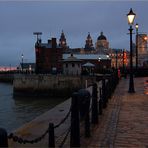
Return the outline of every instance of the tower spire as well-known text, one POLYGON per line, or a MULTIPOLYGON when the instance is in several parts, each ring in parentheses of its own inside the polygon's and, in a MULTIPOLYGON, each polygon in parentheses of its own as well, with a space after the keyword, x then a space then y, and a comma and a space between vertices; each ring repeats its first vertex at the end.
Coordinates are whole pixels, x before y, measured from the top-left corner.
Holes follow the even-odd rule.
POLYGON ((93 48, 93 44, 91 36, 89 31, 86 39, 85 48, 86 49, 92 50, 93 48))
POLYGON ((62 30, 61 35, 59 41, 59 46, 60 46, 64 49, 68 48, 67 47, 66 39, 63 29, 62 30))

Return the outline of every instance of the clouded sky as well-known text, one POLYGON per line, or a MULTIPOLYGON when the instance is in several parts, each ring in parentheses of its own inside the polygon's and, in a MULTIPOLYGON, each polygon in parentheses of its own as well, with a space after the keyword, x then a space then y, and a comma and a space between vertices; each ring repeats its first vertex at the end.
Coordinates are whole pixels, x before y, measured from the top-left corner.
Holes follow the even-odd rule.
POLYGON ((14 66, 18 65, 21 61, 21 54, 24 54, 24 62, 34 62, 35 60, 34 43, 35 45, 36 38, 32 33, 36 31, 42 32, 42 41, 46 43, 48 39, 52 37, 59 39, 61 32, 63 29, 66 36, 68 45, 73 48, 78 47, 84 47, 87 34, 90 32, 93 39, 93 43, 94 45, 101 31, 103 31, 109 42, 111 48, 122 48, 129 49, 129 35, 127 35, 129 26, 128 26, 126 13, 128 13, 131 7, 136 14, 135 23, 139 23, 139 32, 148 32, 148 1, 114 1, 110 0, 106 1, 88 1, 82 0, 68 1, 58 0, 56 1, 20 1, 0 1, 0 66, 4 65, 7 66, 11 65, 14 66))

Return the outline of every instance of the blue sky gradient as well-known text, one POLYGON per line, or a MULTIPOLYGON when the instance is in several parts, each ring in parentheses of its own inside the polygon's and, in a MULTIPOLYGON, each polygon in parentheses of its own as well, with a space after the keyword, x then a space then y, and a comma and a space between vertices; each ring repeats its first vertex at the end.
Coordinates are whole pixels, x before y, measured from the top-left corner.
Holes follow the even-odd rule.
MULTIPOLYGON (((64 1, 59 1, 7 1, 0 1, 0 66, 6 65, 10 65, 17 66, 21 61, 21 54, 24 53, 24 62, 34 62, 35 60, 34 43, 35 45, 36 38, 33 34, 33 32, 38 31, 43 33, 42 38, 43 42, 47 42, 48 39, 52 37, 59 39, 62 30, 64 30, 67 40, 68 45, 72 48, 79 47, 84 47, 87 34, 90 32, 93 39, 93 43, 94 45, 101 31, 103 31, 109 42, 111 48, 122 48, 129 49, 129 35, 127 35, 129 26, 128 26, 126 14, 128 13, 130 8, 133 8, 133 10, 137 15, 135 20, 135 24, 139 22, 139 31, 147 33, 148 29, 148 1, 71 1, 64 1)), ((133 42, 135 39, 135 35, 133 35, 133 42)))

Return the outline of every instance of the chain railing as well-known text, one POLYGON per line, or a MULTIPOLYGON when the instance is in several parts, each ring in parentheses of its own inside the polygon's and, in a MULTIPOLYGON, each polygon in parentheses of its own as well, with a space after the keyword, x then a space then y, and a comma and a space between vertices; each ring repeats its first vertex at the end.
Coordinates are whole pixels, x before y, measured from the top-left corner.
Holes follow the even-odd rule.
POLYGON ((91 133, 91 125, 98 124, 99 124, 99 115, 102 115, 103 111, 107 106, 107 104, 113 93, 117 85, 119 80, 116 71, 109 76, 105 77, 102 78, 102 84, 100 88, 96 82, 92 86, 92 96, 88 90, 84 89, 79 90, 79 91, 72 94, 72 98, 71 105, 69 109, 69 110, 65 116, 58 124, 54 125, 53 123, 49 123, 49 126, 42 135, 36 138, 29 140, 16 135, 14 133, 10 133, 7 137, 7 133, 5 129, 0 128, 0 147, 8 147, 8 139, 10 139, 21 144, 32 144, 40 142, 48 133, 48 147, 54 147, 58 143, 58 147, 63 147, 68 138, 70 133, 70 147, 80 147, 81 143, 80 139, 82 135, 79 133, 81 132, 80 128, 84 127, 84 133, 85 137, 90 137, 91 133), (57 137, 56 138, 60 139, 60 143, 58 142, 55 143, 55 138, 54 130, 58 129, 61 125, 65 123, 65 122, 70 116, 71 114, 71 120, 69 128, 65 129, 65 130, 61 136, 57 137), (83 126, 79 124, 83 121, 84 126, 83 126))

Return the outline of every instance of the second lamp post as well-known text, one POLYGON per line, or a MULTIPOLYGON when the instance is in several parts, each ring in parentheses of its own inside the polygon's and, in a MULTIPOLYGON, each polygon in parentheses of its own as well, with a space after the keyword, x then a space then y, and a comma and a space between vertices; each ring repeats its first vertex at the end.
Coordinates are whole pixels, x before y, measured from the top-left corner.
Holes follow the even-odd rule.
POLYGON ((138 68, 138 27, 139 27, 137 23, 136 24, 135 26, 136 30, 136 71, 138 68))
POLYGON ((128 23, 130 27, 129 29, 130 33, 130 75, 129 84, 129 88, 128 92, 130 93, 134 93, 135 92, 134 87, 133 72, 133 58, 132 60, 133 54, 132 39, 132 33, 133 29, 132 26, 136 15, 132 10, 132 8, 131 8, 129 13, 127 15, 128 19, 128 23))

